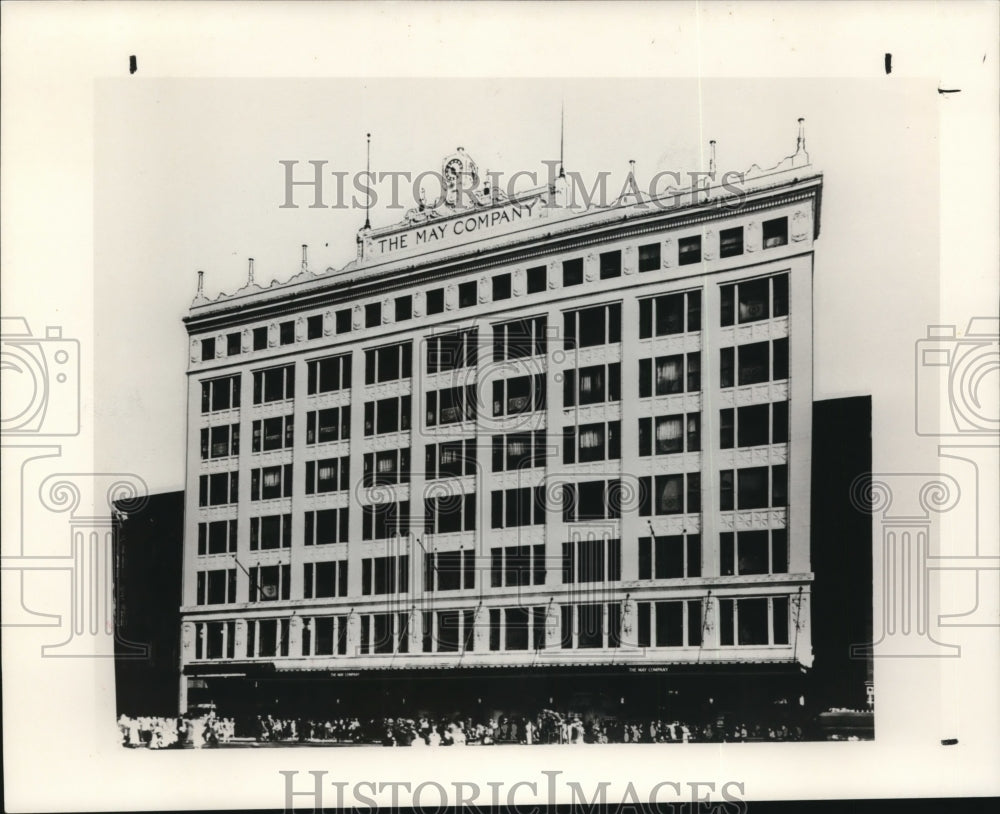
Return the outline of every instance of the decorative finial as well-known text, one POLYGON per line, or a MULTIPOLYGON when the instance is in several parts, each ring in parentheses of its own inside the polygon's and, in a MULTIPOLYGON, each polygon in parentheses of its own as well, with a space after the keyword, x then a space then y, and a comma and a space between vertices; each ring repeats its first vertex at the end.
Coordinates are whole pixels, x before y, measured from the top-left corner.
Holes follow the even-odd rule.
MULTIPOLYGON (((369 181, 371 178, 370 167, 370 150, 371 136, 370 132, 366 134, 366 177, 369 181)), ((366 200, 365 207, 366 217, 364 227, 366 229, 371 229, 370 218, 370 194, 366 193, 366 200)))
POLYGON ((804 125, 805 119, 801 117, 798 120, 798 125, 797 152, 804 151, 805 149, 805 136, 804 125))
POLYGON ((203 294, 204 271, 199 270, 197 273, 197 296, 202 298, 203 294))
POLYGON ((254 259, 249 257, 248 268, 248 285, 254 285, 254 259))
POLYGON ((709 140, 710 148, 709 171, 710 175, 714 175, 716 168, 716 140, 709 140))
POLYGON ((307 271, 308 269, 307 251, 308 247, 306 243, 301 245, 302 251, 302 256, 301 267, 303 271, 307 271))

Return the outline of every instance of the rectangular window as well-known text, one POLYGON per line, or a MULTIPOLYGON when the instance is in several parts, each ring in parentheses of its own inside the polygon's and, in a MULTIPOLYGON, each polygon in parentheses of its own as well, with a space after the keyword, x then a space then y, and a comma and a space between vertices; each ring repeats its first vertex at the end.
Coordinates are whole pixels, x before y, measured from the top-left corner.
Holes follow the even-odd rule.
POLYGON ((288 415, 256 420, 252 421, 252 439, 251 450, 255 453, 293 447, 294 435, 294 415, 288 415))
POLYGON ((544 544, 498 547, 491 549, 491 587, 513 587, 544 584, 546 570, 544 544))
POLYGON ((564 462, 569 464, 608 460, 616 460, 620 458, 620 420, 610 422, 589 424, 566 428, 564 436, 564 462))
POLYGON ((582 284, 584 279, 583 272, 583 258, 575 258, 569 260, 563 261, 562 267, 563 271, 563 286, 568 287, 582 284))
POLYGON ((321 338, 323 334, 323 315, 312 315, 307 318, 307 339, 311 340, 321 338))
POLYGON ((655 608, 655 647, 695 647, 701 645, 701 600, 687 600, 685 601, 664 601, 653 603, 655 608))
POLYGON ((661 247, 660 243, 654 243, 645 245, 639 247, 639 264, 638 271, 645 272, 656 270, 660 268, 661 260, 661 247))
POLYGON ((346 559, 303 563, 304 577, 304 598, 308 599, 317 598, 326 598, 346 596, 348 583, 347 574, 348 563, 346 559))
POLYGON ((279 342, 281 346, 292 344, 295 342, 295 322, 290 320, 280 323, 279 328, 279 342))
POLYGON ((351 354, 345 354, 311 361, 307 362, 307 394, 312 395, 350 389, 351 385, 351 354))
POLYGON ((475 420, 477 401, 475 384, 456 387, 447 388, 427 393, 426 422, 427 427, 439 426, 475 420))
POLYGON ((363 457, 363 480, 365 486, 405 483, 410 482, 410 452, 409 448, 379 451, 374 453, 366 453, 363 457))
MULTIPOLYGON (((494 380, 493 385, 493 416, 498 417, 508 415, 514 415, 541 410, 545 409, 546 389, 546 382, 543 373, 532 374, 504 380, 494 380)), ((473 389, 472 395, 474 399, 475 394, 473 389)))
POLYGON ((365 350, 365 382, 367 385, 410 378, 412 363, 411 342, 406 342, 365 350))
POLYGON ((201 449, 201 456, 203 460, 234 456, 239 455, 239 424, 233 424, 202 429, 200 433, 201 449))
POLYGON ((409 555, 402 555, 398 557, 388 556, 362 559, 362 595, 379 595, 408 592, 409 568, 409 555))
POLYGON ((349 456, 343 456, 338 458, 329 458, 305 462, 306 478, 306 486, 305 491, 307 495, 349 490, 349 456))
POLYGON ((426 310, 428 315, 432 315, 444 312, 444 288, 437 288, 427 291, 426 296, 426 310))
POLYGON ((493 325, 494 361, 498 361, 544 355, 547 349, 546 328, 546 317, 538 316, 493 325))
POLYGON ((197 572, 197 605, 211 605, 232 603, 236 601, 236 568, 201 571, 197 572))
POLYGON ((701 553, 700 534, 686 535, 658 535, 654 537, 639 537, 638 542, 639 580, 662 579, 673 579, 691 577, 699 577, 701 573, 701 553))
POLYGON ((366 402, 364 406, 364 436, 369 436, 410 430, 410 422, 411 402, 410 395, 400 397, 392 397, 371 402, 366 402))
POLYGON ((227 334, 227 356, 235 356, 241 354, 241 334, 237 332, 227 334))
POLYGON ((700 413, 692 413, 685 415, 681 414, 639 419, 639 428, 638 443, 640 456, 673 454, 684 452, 700 451, 700 413))
POLYGON ((595 603, 577 605, 577 636, 576 647, 581 648, 600 648, 604 645, 603 605, 595 603))
POLYGON ((621 276, 621 250, 601 253, 599 261, 600 279, 607 279, 616 278, 621 276))
POLYGON ((764 320, 774 316, 786 316, 788 312, 788 274, 783 274, 725 285, 720 288, 721 303, 720 314, 720 324, 725 327, 734 324, 734 319, 741 324, 764 320))
POLYGON ((477 285, 476 281, 469 281, 459 284, 458 289, 458 302, 459 308, 471 307, 475 305, 477 300, 477 285))
POLYGON ((766 382, 770 379, 769 358, 769 342, 758 342, 737 346, 737 383, 741 386, 766 382))
POLYGON ((304 545, 324 545, 344 542, 348 542, 349 516, 349 511, 348 507, 306 511, 304 519, 304 545))
POLYGON ((201 412, 206 413, 238 408, 240 404, 240 374, 201 381, 201 412))
POLYGON ((478 330, 474 328, 441 335, 428 337, 426 341, 427 347, 427 374, 432 374, 476 366, 478 359, 478 330))
POLYGON ((567 350, 571 349, 617 343, 621 341, 621 303, 611 304, 564 312, 564 345, 567 350))
POLYGON ((253 402, 256 405, 294 398, 294 365, 286 365, 253 372, 253 402))
POLYGON ((233 659, 235 655, 235 622, 228 621, 226 622, 219 622, 197 623, 196 646, 195 659, 233 659))
POLYGON ((268 345, 268 329, 262 326, 252 329, 253 351, 266 349, 268 345))
POLYGON ((430 444, 425 447, 425 477, 429 480, 475 474, 477 456, 476 439, 471 438, 436 444, 430 444))
POLYGON ((767 404, 745 406, 736 409, 728 408, 720 411, 720 440, 722 449, 733 448, 734 442, 739 447, 747 447, 781 443, 786 443, 788 439, 788 403, 784 401, 767 404))
POLYGON ((719 600, 720 630, 720 644, 724 646, 763 646, 789 643, 789 618, 788 611, 789 597, 759 597, 719 600))
POLYGON ((545 507, 546 509, 544 486, 492 491, 491 496, 491 527, 495 529, 545 524, 545 507))
POLYGON ((288 656, 289 646, 289 619, 252 619, 247 622, 247 658, 253 658, 258 657, 271 658, 279 656, 288 656))
POLYGON ((603 539, 577 540, 563 544, 563 582, 569 584, 619 581, 621 577, 621 542, 619 538, 603 539))
POLYGON ((763 222, 762 227, 763 247, 766 249, 786 245, 788 241, 788 223, 787 216, 769 220, 763 222))
POLYGON ((563 388, 564 408, 580 405, 594 404, 621 400, 621 384, 620 363, 616 362, 606 365, 598 365, 575 369, 570 368, 563 371, 563 388))
POLYGON ((394 302, 395 308, 395 322, 401 322, 411 319, 412 315, 412 295, 403 295, 405 296, 396 297, 394 302))
POLYGON ((387 539, 397 536, 405 536, 409 534, 410 522, 410 504, 408 500, 399 502, 362 506, 362 536, 363 540, 382 539, 387 539))
POLYGON ((701 301, 701 291, 692 291, 684 293, 670 294, 639 300, 639 335, 641 339, 696 331, 700 331, 701 301))
POLYGON ((527 281, 527 293, 529 294, 545 292, 547 283, 547 270, 545 266, 538 266, 527 269, 526 273, 527 281))
POLYGON ((214 506, 225 505, 238 502, 238 472, 225 472, 199 476, 199 506, 214 506))
POLYGON ((289 548, 291 544, 291 514, 250 517, 250 550, 276 550, 280 548, 289 548))
POLYGON ((700 352, 685 353, 639 360, 639 398, 645 398, 654 395, 659 396, 687 392, 698 392, 701 388, 700 365, 700 352))
POLYGON ((342 406, 313 411, 306 413, 306 445, 312 445, 350 439, 350 422, 351 410, 350 406, 342 406))
POLYGON ((198 523, 198 555, 210 555, 236 552, 237 542, 237 519, 198 523))
POLYGON ((426 591, 443 591, 467 589, 475 588, 475 553, 471 550, 459 550, 443 552, 426 552, 424 560, 424 583, 426 591))
POLYGON ((254 566, 249 569, 250 602, 284 600, 290 599, 290 564, 281 564, 283 565, 254 566))
POLYGON ((374 328, 381 324, 382 315, 381 314, 381 302, 376 302, 364 305, 365 321, 365 328, 374 328))
POLYGON ((216 355, 216 341, 214 337, 201 340, 201 360, 206 361, 214 359, 216 355))
POLYGON ((535 431, 492 436, 492 472, 513 471, 540 466, 544 466, 547 450, 545 429, 535 431))
POLYGON ((701 235, 695 235, 688 237, 678 239, 678 265, 684 265, 699 263, 701 260, 701 235))
POLYGON ((683 514, 699 513, 701 509, 700 492, 700 473, 695 472, 680 474, 658 475, 654 478, 646 477, 640 478, 640 516, 683 514))
POLYGON ((454 533, 464 531, 471 531, 475 529, 476 507, 476 497, 475 493, 460 495, 450 495, 438 497, 425 498, 425 533, 432 534, 454 533))
POLYGON ((510 273, 495 275, 492 279, 492 297, 493 301, 499 301, 511 298, 512 288, 510 273))
POLYGON ((339 334, 349 333, 352 329, 352 317, 350 309, 341 309, 336 312, 335 317, 335 322, 336 332, 339 334))
POLYGON ((622 496, 620 479, 586 481, 563 485, 563 522, 585 521, 599 519, 613 519, 620 516, 622 496))
MULTIPOLYGON (((784 464, 771 467, 753 467, 736 470, 735 476, 737 505, 739 510, 772 507, 781 507, 787 505, 787 468, 784 464)), ((721 470, 720 475, 720 510, 733 510, 733 487, 734 479, 733 470, 721 470)))
POLYGON ((772 574, 787 573, 788 565, 788 554, 787 533, 785 529, 760 530, 720 533, 720 572, 723 576, 772 574))
POLYGON ((719 231, 719 253, 721 258, 736 256, 743 254, 743 226, 731 228, 719 231))
POLYGON ((251 501, 274 499, 282 497, 290 497, 292 490, 292 464, 286 464, 267 467, 251 469, 251 501))

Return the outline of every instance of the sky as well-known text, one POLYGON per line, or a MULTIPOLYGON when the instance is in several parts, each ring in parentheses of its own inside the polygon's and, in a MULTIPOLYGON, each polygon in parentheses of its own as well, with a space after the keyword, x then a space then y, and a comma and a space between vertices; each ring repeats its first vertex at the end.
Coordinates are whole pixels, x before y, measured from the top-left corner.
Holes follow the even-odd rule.
MULTIPOLYGON (((815 397, 869 394, 876 396, 876 423, 890 430, 912 406, 913 343, 938 316, 938 244, 937 106, 941 104, 933 82, 900 78, 896 80, 489 80, 106 80, 97 82, 95 113, 95 458, 100 468, 139 473, 153 492, 183 487, 186 343, 182 320, 195 293, 197 270, 204 270, 206 296, 233 291, 245 282, 248 257, 254 257, 256 281, 285 280, 299 271, 302 244, 308 244, 310 268, 340 268, 355 255, 355 235, 365 216, 361 208, 313 209, 310 189, 295 191, 296 208, 285 208, 284 161, 298 161, 296 179, 311 178, 310 160, 327 161, 324 170, 357 173, 365 168, 365 138, 372 133, 372 171, 418 173, 438 169, 442 158, 462 145, 483 171, 548 173, 543 161, 559 158, 560 110, 564 111, 564 165, 587 180, 607 171, 609 190, 621 190, 632 159, 640 188, 660 171, 688 172, 706 169, 709 139, 715 139, 720 171, 772 166, 795 150, 799 116, 805 119, 807 151, 825 179, 815 275, 815 397)), ((370 215, 375 227, 399 221, 403 210, 388 210, 388 183, 370 215)), ((412 189, 402 184, 399 204, 413 206, 412 189)), ((335 187, 329 175, 324 200, 333 204, 335 187)), ((888 431, 878 443, 895 444, 888 431)))

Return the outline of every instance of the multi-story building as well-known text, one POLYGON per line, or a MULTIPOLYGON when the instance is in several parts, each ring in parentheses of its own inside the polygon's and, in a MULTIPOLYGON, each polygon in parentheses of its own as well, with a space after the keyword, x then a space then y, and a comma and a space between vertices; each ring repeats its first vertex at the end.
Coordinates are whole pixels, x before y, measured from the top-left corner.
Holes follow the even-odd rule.
MULTIPOLYGON (((661 690, 642 682, 692 674, 718 698, 729 681, 735 697, 789 693, 766 676, 793 679, 810 666, 810 498, 812 414, 812 287, 814 240, 818 237, 822 176, 811 168, 800 129, 797 152, 768 171, 757 168, 726 185, 709 180, 651 201, 635 197, 606 206, 574 207, 562 172, 550 185, 509 197, 485 187, 463 205, 450 197, 434 208, 422 204, 398 224, 359 231, 357 259, 343 269, 301 273, 265 288, 249 279, 243 289, 208 301, 200 290, 185 320, 190 340, 182 640, 181 708, 192 685, 225 708, 373 700, 401 713, 404 706, 521 703, 586 704, 602 692, 631 707, 661 690), (726 679, 735 673, 765 675, 759 683, 726 679)), ((461 148, 442 167, 456 187, 476 168, 461 148)))

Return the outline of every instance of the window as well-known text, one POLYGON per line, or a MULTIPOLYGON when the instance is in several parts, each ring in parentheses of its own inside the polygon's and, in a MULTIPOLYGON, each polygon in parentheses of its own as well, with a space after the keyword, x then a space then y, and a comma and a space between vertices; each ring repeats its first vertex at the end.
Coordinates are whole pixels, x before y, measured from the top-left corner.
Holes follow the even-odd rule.
MULTIPOLYGON (((740 510, 771 507, 779 507, 787 505, 787 468, 784 464, 770 467, 751 467, 736 470, 735 480, 736 488, 736 507, 740 510)), ((720 509, 724 511, 733 511, 734 477, 733 470, 721 470, 720 475, 720 509)))
POLYGON ((349 465, 349 456, 344 456, 339 458, 330 458, 305 462, 306 485, 305 490, 306 495, 348 490, 350 486, 349 465))
POLYGON ((720 325, 725 326, 734 325, 734 315, 740 324, 763 320, 771 317, 788 316, 788 274, 783 274, 720 286, 720 325))
POLYGON ((786 245, 788 241, 788 223, 787 216, 775 219, 764 221, 762 225, 763 247, 769 248, 786 245))
POLYGON ((236 375, 201 381, 201 412, 206 413, 237 408, 240 406, 240 375, 236 375))
POLYGON ((392 397, 371 402, 366 402, 364 406, 364 435, 368 436, 409 430, 411 409, 410 396, 392 397))
POLYGON ((381 302, 376 302, 364 305, 365 323, 365 328, 371 328, 376 327, 381 324, 382 317, 381 310, 381 302))
POLYGON ((199 507, 224 505, 238 502, 238 472, 225 472, 199 476, 199 507))
POLYGON ((255 405, 290 399, 294 397, 294 365, 287 365, 253 372, 253 401, 255 405))
POLYGON ((447 495, 425 499, 425 520, 424 529, 426 534, 441 534, 465 531, 471 531, 475 530, 476 504, 476 497, 475 493, 447 495))
POLYGON ((380 595, 396 593, 407 593, 409 589, 409 555, 362 558, 362 594, 366 596, 371 595, 380 595))
POLYGON ((347 655, 347 616, 328 616, 326 617, 307 617, 304 621, 302 636, 302 656, 337 655, 347 655))
POLYGON ((351 358, 349 354, 308 361, 307 366, 307 394, 312 395, 337 391, 351 388, 351 358))
POLYGON ((235 553, 237 544, 237 519, 198 523, 198 555, 209 555, 227 553, 235 553))
POLYGON ((565 428, 564 433, 564 449, 563 462, 569 464, 608 460, 616 460, 620 458, 620 420, 604 423, 595 423, 565 428))
POLYGON ((408 320, 412 318, 412 295, 406 295, 395 298, 395 321, 399 322, 408 320))
POLYGON ((347 507, 336 508, 305 512, 304 523, 304 545, 323 545, 348 542, 349 512, 347 507))
POLYGON ((283 497, 290 497, 292 490, 292 464, 286 464, 273 466, 251 469, 251 501, 265 500, 283 497))
POLYGON ((600 280, 621 277, 621 251, 612 251, 600 254, 599 262, 600 280))
POLYGON ((342 406, 307 412, 306 417, 306 444, 311 445, 350 439, 351 406, 342 406))
POLYGON ((475 474, 477 454, 475 438, 464 439, 438 444, 430 444, 425 447, 425 477, 429 480, 475 474))
POLYGON ((281 564, 283 565, 254 566, 249 569, 250 597, 251 602, 286 600, 290 598, 290 564, 281 564))
POLYGON ((432 374, 477 366, 478 348, 478 329, 471 329, 435 336, 427 337, 427 373, 432 374))
POLYGON ((291 514, 250 517, 250 550, 274 550, 282 548, 289 548, 291 544, 291 514))
POLYGON ((600 306, 565 312, 564 321, 565 349, 573 349, 579 347, 588 347, 621 342, 621 307, 618 302, 610 305, 600 306))
POLYGON ((200 429, 201 459, 204 460, 239 455, 239 424, 233 424, 200 429))
POLYGON ((544 486, 492 491, 491 496, 491 527, 495 529, 544 524, 546 507, 544 486))
POLYGON ((375 614, 361 614, 359 651, 363 654, 382 654, 405 653, 409 652, 409 613, 379 613, 375 614))
POLYGON ((720 533, 720 574, 724 576, 788 573, 788 552, 787 531, 783 529, 771 529, 720 533))
POLYGON ((489 613, 490 631, 489 642, 491 651, 513 651, 533 649, 537 651, 545 648, 546 615, 549 609, 544 606, 535 607, 491 608, 489 613))
POLYGON ((663 601, 650 603, 654 609, 654 627, 652 639, 653 646, 662 647, 696 647, 701 645, 702 619, 702 600, 681 600, 677 601, 663 601))
POLYGON ((214 337, 210 338, 201 339, 201 360, 206 361, 214 359, 216 355, 216 341, 214 337))
POLYGON ((457 386, 427 393, 426 423, 428 427, 439 426, 475 420, 477 399, 475 385, 457 386))
POLYGON ((545 266, 538 266, 527 269, 526 275, 527 279, 527 294, 544 292, 546 289, 547 279, 547 271, 545 266))
POLYGON ((282 346, 292 344, 295 342, 295 325, 294 321, 285 321, 279 324, 279 341, 282 346))
POLYGON ((493 301, 498 301, 508 299, 511 297, 512 290, 511 277, 510 273, 497 275, 492 278, 492 297, 493 301))
POLYGON ((686 514, 701 512, 700 485, 700 473, 695 472, 680 474, 658 475, 654 478, 646 477, 640 478, 640 516, 686 514))
POLYGON ((235 621, 219 622, 196 623, 196 659, 220 659, 224 658, 233 659, 235 652, 235 621))
POLYGON ((235 356, 241 354, 241 334, 237 332, 235 333, 229 333, 226 338, 227 344, 227 356, 235 356))
POLYGON ((268 345, 268 329, 262 326, 253 329, 252 333, 253 345, 253 349, 254 351, 266 349, 268 345))
POLYGON ((719 253, 721 258, 736 256, 743 254, 743 226, 721 230, 719 234, 719 253))
POLYGON ((720 411, 720 445, 724 450, 735 446, 744 447, 765 445, 771 443, 786 443, 788 436, 788 402, 777 402, 772 404, 753 405, 736 408, 728 408, 720 411))
POLYGON ((248 658, 288 656, 289 650, 289 619, 252 619, 247 621, 247 647, 246 654, 248 658))
POLYGON ((423 628, 424 632, 422 646, 423 652, 458 652, 459 650, 470 651, 474 649, 474 623, 476 611, 471 609, 461 610, 423 611, 423 628))
POLYGON ((312 315, 307 318, 307 338, 310 340, 321 338, 323 334, 323 315, 312 315))
POLYGON ((294 431, 294 415, 288 415, 256 420, 252 421, 252 443, 251 450, 255 453, 293 447, 294 431))
POLYGON ((197 605, 210 605, 232 603, 236 601, 236 568, 204 571, 197 572, 197 605))
POLYGON ((569 260, 563 261, 562 267, 563 279, 563 286, 568 287, 582 284, 584 279, 583 270, 583 258, 575 258, 569 260))
POLYGON ((524 358, 545 354, 547 346, 546 329, 546 319, 544 316, 520 319, 493 325, 493 361, 501 361, 518 358, 524 358))
POLYGON ((348 583, 348 562, 344 560, 306 562, 303 567, 304 573, 304 598, 309 599, 316 598, 347 597, 348 583))
POLYGON ((458 285, 458 302, 459 308, 471 307, 475 305, 477 300, 477 284, 474 280, 462 283, 458 285))
POLYGON ((352 317, 350 309, 343 309, 336 312, 335 317, 335 324, 337 334, 348 333, 352 330, 352 317))
POLYGON ((639 247, 639 272, 645 272, 652 271, 660 268, 661 260, 661 247, 659 243, 654 243, 645 245, 639 247))
POLYGON ((427 314, 430 315, 441 313, 444 311, 444 288, 438 288, 427 291, 426 296, 427 314))
POLYGON ((700 413, 691 413, 686 415, 680 414, 639 419, 639 430, 638 443, 640 456, 661 455, 700 451, 700 413))
POLYGON ((659 396, 685 392, 696 392, 701 389, 700 368, 700 352, 686 353, 639 360, 639 397, 643 398, 655 395, 659 396))
POLYGON ((573 606, 564 604, 561 608, 561 647, 565 649, 582 648, 619 647, 621 642, 621 607, 619 602, 611 603, 590 603, 573 606))
POLYGON ((693 332, 700 330, 701 310, 701 291, 693 291, 685 293, 671 294, 639 300, 640 317, 639 324, 639 339, 682 333, 686 331, 693 332))
POLYGON ((407 342, 365 350, 365 381, 367 385, 410 378, 411 374, 411 343, 407 342))
POLYGON ((591 538, 562 543, 562 576, 564 584, 620 581, 621 577, 621 542, 619 538, 606 539, 595 539, 591 538))
POLYGON ((471 549, 441 552, 429 552, 424 555, 424 585, 427 592, 475 588, 475 553, 471 549))
POLYGON ((365 453, 363 460, 363 477, 365 486, 383 485, 401 483, 408 483, 410 479, 410 452, 408 448, 365 453))
POLYGON ((720 644, 724 646, 769 645, 787 645, 789 641, 789 597, 760 597, 719 600, 719 626, 720 644))
POLYGON ((564 522, 586 521, 600 519, 612 519, 620 517, 622 498, 621 481, 617 479, 589 481, 562 485, 562 510, 564 522))
POLYGON ((492 439, 492 472, 511 471, 534 467, 544 466, 547 453, 545 429, 523 432, 504 435, 495 435, 492 439))
POLYGON ((545 548, 544 544, 497 547, 491 548, 491 587, 513 587, 544 584, 546 573, 545 548))
POLYGON ((594 404, 620 400, 620 363, 605 364, 575 369, 568 369, 563 372, 563 390, 564 408, 580 405, 594 404))
POLYGON ((670 579, 701 576, 701 552, 700 535, 694 534, 685 535, 658 535, 654 537, 644 536, 638 538, 638 576, 639 580, 662 579, 670 579))
MULTIPOLYGON (((736 373, 736 381, 740 386, 788 379, 788 342, 787 337, 770 342, 760 342, 737 346, 736 351, 738 366, 736 373)), ((734 386, 734 348, 720 348, 720 386, 724 388, 734 386)))
POLYGON ((397 536, 404 536, 409 535, 410 501, 397 502, 362 506, 362 536, 363 540, 382 539, 387 539, 397 536))
POLYGON ((684 265, 697 263, 701 261, 701 235, 696 235, 678 239, 678 261, 679 265, 684 265))
POLYGON ((520 414, 545 409, 546 385, 544 374, 539 373, 532 375, 527 375, 504 380, 497 380, 493 382, 493 416, 496 417, 520 414))

